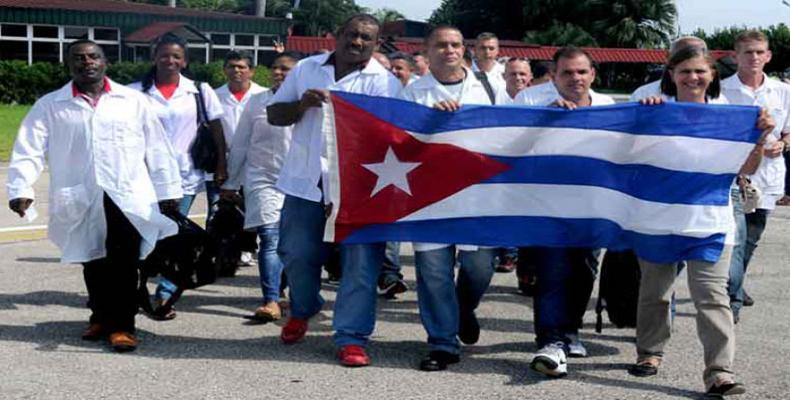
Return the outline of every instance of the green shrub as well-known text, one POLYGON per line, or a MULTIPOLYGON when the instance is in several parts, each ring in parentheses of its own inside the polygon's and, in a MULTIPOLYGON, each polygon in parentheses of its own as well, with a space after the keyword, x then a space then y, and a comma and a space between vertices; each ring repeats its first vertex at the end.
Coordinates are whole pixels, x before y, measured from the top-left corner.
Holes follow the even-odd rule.
MULTIPOLYGON (((25 61, 14 60, 0 61, 0 104, 31 104, 45 94, 58 89, 68 82, 70 78, 68 71, 62 64, 40 62, 29 65, 25 61)), ((108 67, 107 74, 112 80, 125 85, 140 80, 145 73, 150 67, 150 63, 141 63, 122 62, 113 64, 108 67)), ((222 62, 215 62, 208 64, 195 64, 190 67, 191 75, 197 80, 209 83, 212 87, 217 88, 225 83, 225 79, 222 69, 222 62)), ((270 86, 270 72, 268 68, 259 66, 253 79, 256 83, 266 86, 270 86)))

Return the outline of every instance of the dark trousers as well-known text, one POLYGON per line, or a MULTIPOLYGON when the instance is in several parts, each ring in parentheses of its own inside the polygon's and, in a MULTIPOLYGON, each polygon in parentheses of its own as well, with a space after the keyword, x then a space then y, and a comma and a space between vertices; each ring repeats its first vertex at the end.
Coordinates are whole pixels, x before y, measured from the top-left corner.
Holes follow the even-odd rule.
POLYGON ((105 193, 103 201, 107 230, 105 245, 107 250, 106 257, 83 263, 84 278, 89 297, 88 306, 92 312, 90 323, 100 323, 111 332, 121 331, 134 332, 135 323, 134 319, 138 309, 137 296, 136 292, 138 280, 139 250, 141 242, 141 237, 139 233, 109 197, 105 193))
POLYGON ((598 267, 597 256, 598 250, 583 248, 558 248, 536 247, 531 249, 536 260, 537 289, 534 299, 534 313, 536 340, 539 348, 551 343, 561 342, 567 345, 570 341, 568 335, 577 334, 582 325, 583 317, 592 292, 598 267))

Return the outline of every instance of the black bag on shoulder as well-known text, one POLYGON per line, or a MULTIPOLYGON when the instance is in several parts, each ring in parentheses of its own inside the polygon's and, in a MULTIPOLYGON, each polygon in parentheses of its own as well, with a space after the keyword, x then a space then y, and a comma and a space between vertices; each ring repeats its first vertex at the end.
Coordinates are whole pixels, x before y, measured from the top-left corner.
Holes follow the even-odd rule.
POLYGON ((195 82, 198 91, 195 95, 197 114, 197 131, 196 136, 189 150, 194 166, 198 169, 211 173, 215 172, 218 156, 217 150, 209 124, 201 86, 202 82, 195 82))
POLYGON ((612 324, 619 328, 630 327, 636 327, 637 312, 641 274, 637 256, 632 250, 618 251, 607 251, 603 260, 599 286, 599 295, 596 310, 597 317, 596 326, 596 332, 600 333, 602 329, 602 313, 605 309, 612 324))

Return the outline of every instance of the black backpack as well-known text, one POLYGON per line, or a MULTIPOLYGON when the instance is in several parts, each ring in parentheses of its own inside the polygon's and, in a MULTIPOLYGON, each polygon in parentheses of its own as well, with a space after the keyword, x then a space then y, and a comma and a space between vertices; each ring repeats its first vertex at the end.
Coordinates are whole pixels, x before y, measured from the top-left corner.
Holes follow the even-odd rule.
POLYGON ((641 274, 637 257, 632 250, 618 251, 607 251, 602 263, 599 287, 599 295, 596 308, 597 319, 596 324, 596 332, 600 333, 602 329, 602 311, 606 310, 610 322, 619 328, 629 327, 636 328, 637 312, 641 274))

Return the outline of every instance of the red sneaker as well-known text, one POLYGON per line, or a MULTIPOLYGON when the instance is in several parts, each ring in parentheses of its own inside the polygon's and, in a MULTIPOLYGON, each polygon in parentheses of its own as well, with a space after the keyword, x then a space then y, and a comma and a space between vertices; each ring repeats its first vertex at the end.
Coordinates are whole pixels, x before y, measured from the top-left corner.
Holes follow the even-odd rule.
POLYGON ((307 320, 298 319, 294 318, 290 318, 286 324, 282 329, 281 334, 281 339, 284 344, 293 344, 303 339, 308 329, 308 324, 307 320))
POLYGON ((338 358, 341 365, 349 367, 358 367, 367 366, 370 364, 370 360, 366 353, 365 349, 363 347, 356 345, 347 345, 340 348, 338 352, 338 358))

